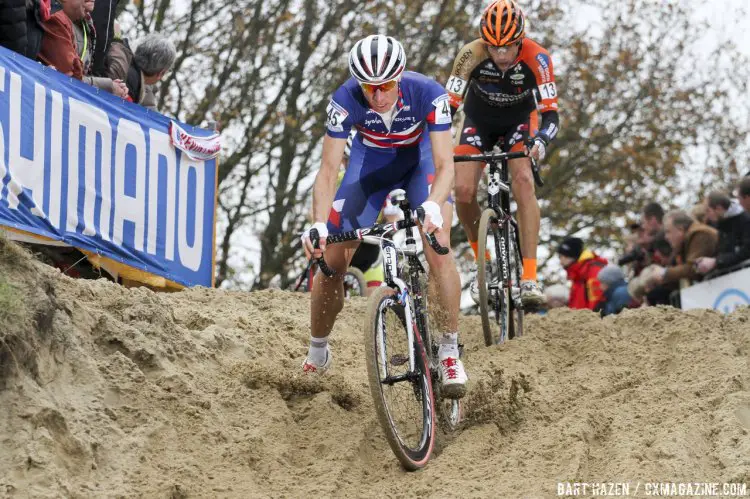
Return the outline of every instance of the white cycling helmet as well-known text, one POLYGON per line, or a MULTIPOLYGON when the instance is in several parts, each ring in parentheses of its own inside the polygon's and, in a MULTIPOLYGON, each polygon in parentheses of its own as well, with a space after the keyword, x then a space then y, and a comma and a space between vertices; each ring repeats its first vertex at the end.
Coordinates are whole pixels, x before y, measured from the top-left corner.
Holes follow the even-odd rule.
POLYGON ((353 77, 362 83, 375 84, 380 84, 395 79, 401 75, 405 68, 406 56, 402 44, 392 37, 383 35, 371 35, 356 42, 349 55, 349 69, 353 77))

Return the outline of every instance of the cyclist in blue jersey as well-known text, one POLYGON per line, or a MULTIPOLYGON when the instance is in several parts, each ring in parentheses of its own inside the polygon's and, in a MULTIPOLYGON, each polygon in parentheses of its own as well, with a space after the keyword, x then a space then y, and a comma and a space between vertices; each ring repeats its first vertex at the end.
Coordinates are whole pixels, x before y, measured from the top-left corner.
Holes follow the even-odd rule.
MULTIPOLYGON (((405 190, 412 206, 423 206, 426 216, 422 230, 434 234, 443 246, 450 247, 450 232, 453 209, 449 198, 454 176, 449 96, 441 85, 421 74, 405 70, 406 56, 402 45, 394 38, 382 35, 371 35, 357 42, 349 53, 350 78, 334 93, 327 109, 327 132, 324 138, 321 167, 316 178, 313 193, 313 225, 306 230, 302 238, 308 257, 324 254, 326 262, 337 273, 331 279, 319 272, 313 287, 311 310, 311 344, 302 370, 308 373, 321 373, 330 367, 332 358, 327 338, 343 305, 342 277, 358 245, 357 241, 325 247, 325 239, 328 234, 369 226, 374 223, 389 192, 397 187, 405 190), (335 187, 347 137, 353 127, 358 132, 352 144, 349 165, 338 191, 335 187), (321 249, 315 251, 308 235, 313 228, 318 230, 321 249)), ((430 284, 436 287, 437 306, 445 312, 444 330, 440 336, 441 379, 445 396, 457 398, 465 394, 466 375, 458 353, 458 319, 460 296, 460 280, 451 251, 443 257, 432 251, 425 251, 430 270, 430 284)))

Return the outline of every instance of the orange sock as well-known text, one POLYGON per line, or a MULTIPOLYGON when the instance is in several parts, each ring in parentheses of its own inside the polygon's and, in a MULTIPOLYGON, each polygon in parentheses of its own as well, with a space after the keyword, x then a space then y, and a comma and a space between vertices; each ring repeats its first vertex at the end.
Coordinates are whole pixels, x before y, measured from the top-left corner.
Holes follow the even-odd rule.
POLYGON ((530 258, 523 258, 523 271, 521 279, 523 281, 528 280, 537 281, 537 260, 530 258))
MULTIPOLYGON (((476 262, 478 259, 478 241, 469 241, 470 244, 474 254, 475 260, 476 262)), ((490 261, 491 257, 490 253, 488 249, 486 249, 485 252, 485 257, 486 261, 490 261)))

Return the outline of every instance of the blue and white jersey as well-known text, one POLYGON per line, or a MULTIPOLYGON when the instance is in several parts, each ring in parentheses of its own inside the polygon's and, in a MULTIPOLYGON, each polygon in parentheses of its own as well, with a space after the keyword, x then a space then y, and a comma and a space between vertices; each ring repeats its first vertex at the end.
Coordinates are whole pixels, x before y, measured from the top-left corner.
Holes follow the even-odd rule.
POLYGON ((399 98, 396 104, 395 116, 389 128, 380 115, 369 107, 361 87, 353 77, 347 80, 334 94, 327 108, 327 133, 330 137, 347 139, 353 126, 358 132, 363 144, 369 148, 380 149, 404 148, 416 146, 422 139, 424 130, 433 131, 451 130, 451 116, 449 98, 445 88, 433 80, 419 73, 407 71, 399 83, 399 98))

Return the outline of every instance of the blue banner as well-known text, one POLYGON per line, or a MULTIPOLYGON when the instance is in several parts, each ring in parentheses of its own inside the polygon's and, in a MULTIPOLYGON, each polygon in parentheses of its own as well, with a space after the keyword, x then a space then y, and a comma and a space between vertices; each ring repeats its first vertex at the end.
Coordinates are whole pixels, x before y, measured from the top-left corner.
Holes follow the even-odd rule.
MULTIPOLYGON (((162 115, 116 97, 0 47, 0 213, 0 224, 57 240, 104 256, 134 268, 158 275, 187 286, 212 284, 217 163, 215 159, 203 161, 192 159, 172 145, 169 134, 170 120, 162 115)), ((196 137, 211 136, 211 132, 180 123, 181 128, 196 137)))

